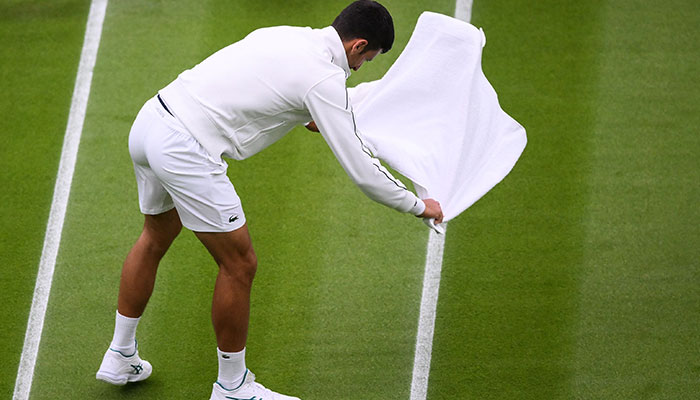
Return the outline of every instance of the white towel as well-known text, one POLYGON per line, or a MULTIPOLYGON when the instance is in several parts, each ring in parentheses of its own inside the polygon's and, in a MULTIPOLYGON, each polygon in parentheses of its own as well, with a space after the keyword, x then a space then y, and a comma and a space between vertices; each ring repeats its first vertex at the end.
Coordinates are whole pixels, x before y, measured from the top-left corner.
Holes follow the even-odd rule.
POLYGON ((481 70, 481 55, 485 40, 483 31, 465 22, 440 14, 425 11, 421 16, 406 48, 381 80, 361 84, 349 90, 358 129, 375 155, 412 181, 420 198, 434 198, 441 203, 445 222, 454 218, 483 196, 509 173, 526 145, 525 129, 501 109, 495 92, 481 70))

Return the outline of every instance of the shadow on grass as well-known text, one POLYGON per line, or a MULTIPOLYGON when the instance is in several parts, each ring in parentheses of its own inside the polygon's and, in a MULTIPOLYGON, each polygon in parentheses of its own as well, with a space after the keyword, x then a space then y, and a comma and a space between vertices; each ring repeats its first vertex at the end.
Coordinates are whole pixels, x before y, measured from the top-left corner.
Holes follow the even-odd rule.
POLYGON ((97 381, 86 390, 83 398, 97 398, 105 400, 112 399, 131 399, 144 398, 153 399, 160 398, 158 393, 166 393, 165 389, 165 383, 157 379, 150 378, 144 381, 129 383, 123 386, 117 386, 99 381, 97 381))

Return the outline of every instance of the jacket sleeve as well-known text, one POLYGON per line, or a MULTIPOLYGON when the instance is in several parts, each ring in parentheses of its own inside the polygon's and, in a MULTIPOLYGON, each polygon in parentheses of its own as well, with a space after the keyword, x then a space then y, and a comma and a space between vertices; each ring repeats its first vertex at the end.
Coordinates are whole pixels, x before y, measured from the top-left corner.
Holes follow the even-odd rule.
POLYGON ((369 198, 396 210, 417 215, 423 214, 426 204, 389 173, 372 154, 363 141, 360 133, 358 132, 343 76, 340 72, 322 80, 309 90, 304 98, 304 102, 326 142, 343 168, 352 180, 369 198))

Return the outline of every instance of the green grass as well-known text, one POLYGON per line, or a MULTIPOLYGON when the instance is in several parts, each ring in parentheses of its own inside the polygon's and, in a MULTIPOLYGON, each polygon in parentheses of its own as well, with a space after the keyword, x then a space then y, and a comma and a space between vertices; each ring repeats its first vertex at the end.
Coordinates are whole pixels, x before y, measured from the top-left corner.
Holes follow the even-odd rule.
POLYGON ((84 32, 88 7, 86 1, 72 1, 59 0, 50 2, 0 1, 0 107, 0 222, 0 322, 0 351, 6 358, 0 365, 0 397, 9 398, 13 390, 18 365, 48 216, 52 198, 52 194, 84 32))
POLYGON ((698 294, 699 192, 697 113, 690 110, 698 100, 698 6, 690 2, 655 4, 630 1, 614 3, 510 2, 506 4, 476 3, 475 24, 484 24, 489 41, 485 51, 485 68, 506 106, 528 130, 529 146, 513 174, 457 223, 450 226, 436 333, 438 339, 434 353, 430 390, 431 398, 578 398, 587 399, 694 398, 699 376, 697 343, 700 336, 700 298, 698 294))
POLYGON ((698 40, 700 4, 690 1, 653 2, 644 8, 634 1, 622 1, 603 9, 605 39, 601 46, 600 76, 596 101, 596 121, 592 135, 592 151, 585 219, 586 238, 577 317, 574 391, 584 397, 662 398, 675 399, 700 397, 696 391, 700 377, 700 296, 697 286, 700 281, 700 171, 698 161, 700 116, 693 108, 700 100, 700 44, 698 40))
MULTIPOLYGON (((509 177, 448 227, 428 399, 693 399, 700 376, 697 345, 700 338, 700 225, 699 114, 696 109, 700 98, 700 9, 692 0, 593 2, 521 1, 491 2, 476 0, 472 22, 486 30, 484 68, 504 108, 528 129, 528 147, 509 177)), ((143 355, 155 365, 154 375, 144 383, 117 388, 96 381, 93 376, 111 336, 121 263, 142 225, 126 140, 131 123, 142 103, 186 68, 259 26, 283 24, 325 26, 347 1, 190 2, 118 0, 109 3, 31 399, 207 398, 216 375, 215 342, 208 315, 216 267, 191 233, 184 230, 162 263, 154 295, 137 332, 143 355)), ((230 163, 229 174, 242 198, 260 265, 254 289, 247 363, 265 385, 310 399, 408 398, 427 236, 422 223, 371 202, 352 185, 320 137, 299 128, 277 144, 249 160, 230 163)), ((0 5, 2 146, 0 152, 1 209, 0 349, 11 358, 0 367, 0 397, 9 397, 13 388, 88 9, 88 1, 5 1, 0 5)), ((354 73, 349 84, 379 78, 403 49, 421 10, 453 13, 453 1, 383 1, 394 16, 398 34, 394 50, 354 73)))
POLYGON ((569 383, 573 345, 572 330, 576 322, 578 277, 581 271, 585 230, 582 225, 586 201, 586 167, 591 148, 589 143, 594 119, 596 84, 596 55, 599 38, 596 34, 600 2, 563 3, 556 1, 536 2, 515 1, 506 3, 476 2, 473 23, 484 27, 488 42, 484 50, 484 70, 499 94, 503 107, 527 128, 528 146, 510 176, 450 227, 447 237, 440 302, 438 308, 433 366, 429 388, 430 398, 523 399, 571 398, 569 383), (571 24, 573 16, 579 23, 571 24))

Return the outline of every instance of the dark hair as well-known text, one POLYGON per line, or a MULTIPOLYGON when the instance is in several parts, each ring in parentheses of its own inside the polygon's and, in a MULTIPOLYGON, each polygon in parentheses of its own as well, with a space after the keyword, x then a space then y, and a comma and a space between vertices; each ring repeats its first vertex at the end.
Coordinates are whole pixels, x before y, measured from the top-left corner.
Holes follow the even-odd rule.
POLYGON ((332 24, 340 36, 341 40, 346 41, 361 38, 367 40, 368 44, 365 50, 375 50, 382 49, 382 53, 385 53, 391 49, 394 39, 394 32, 393 19, 387 10, 380 4, 375 1, 367 0, 358 0, 346 7, 336 18, 332 24))

